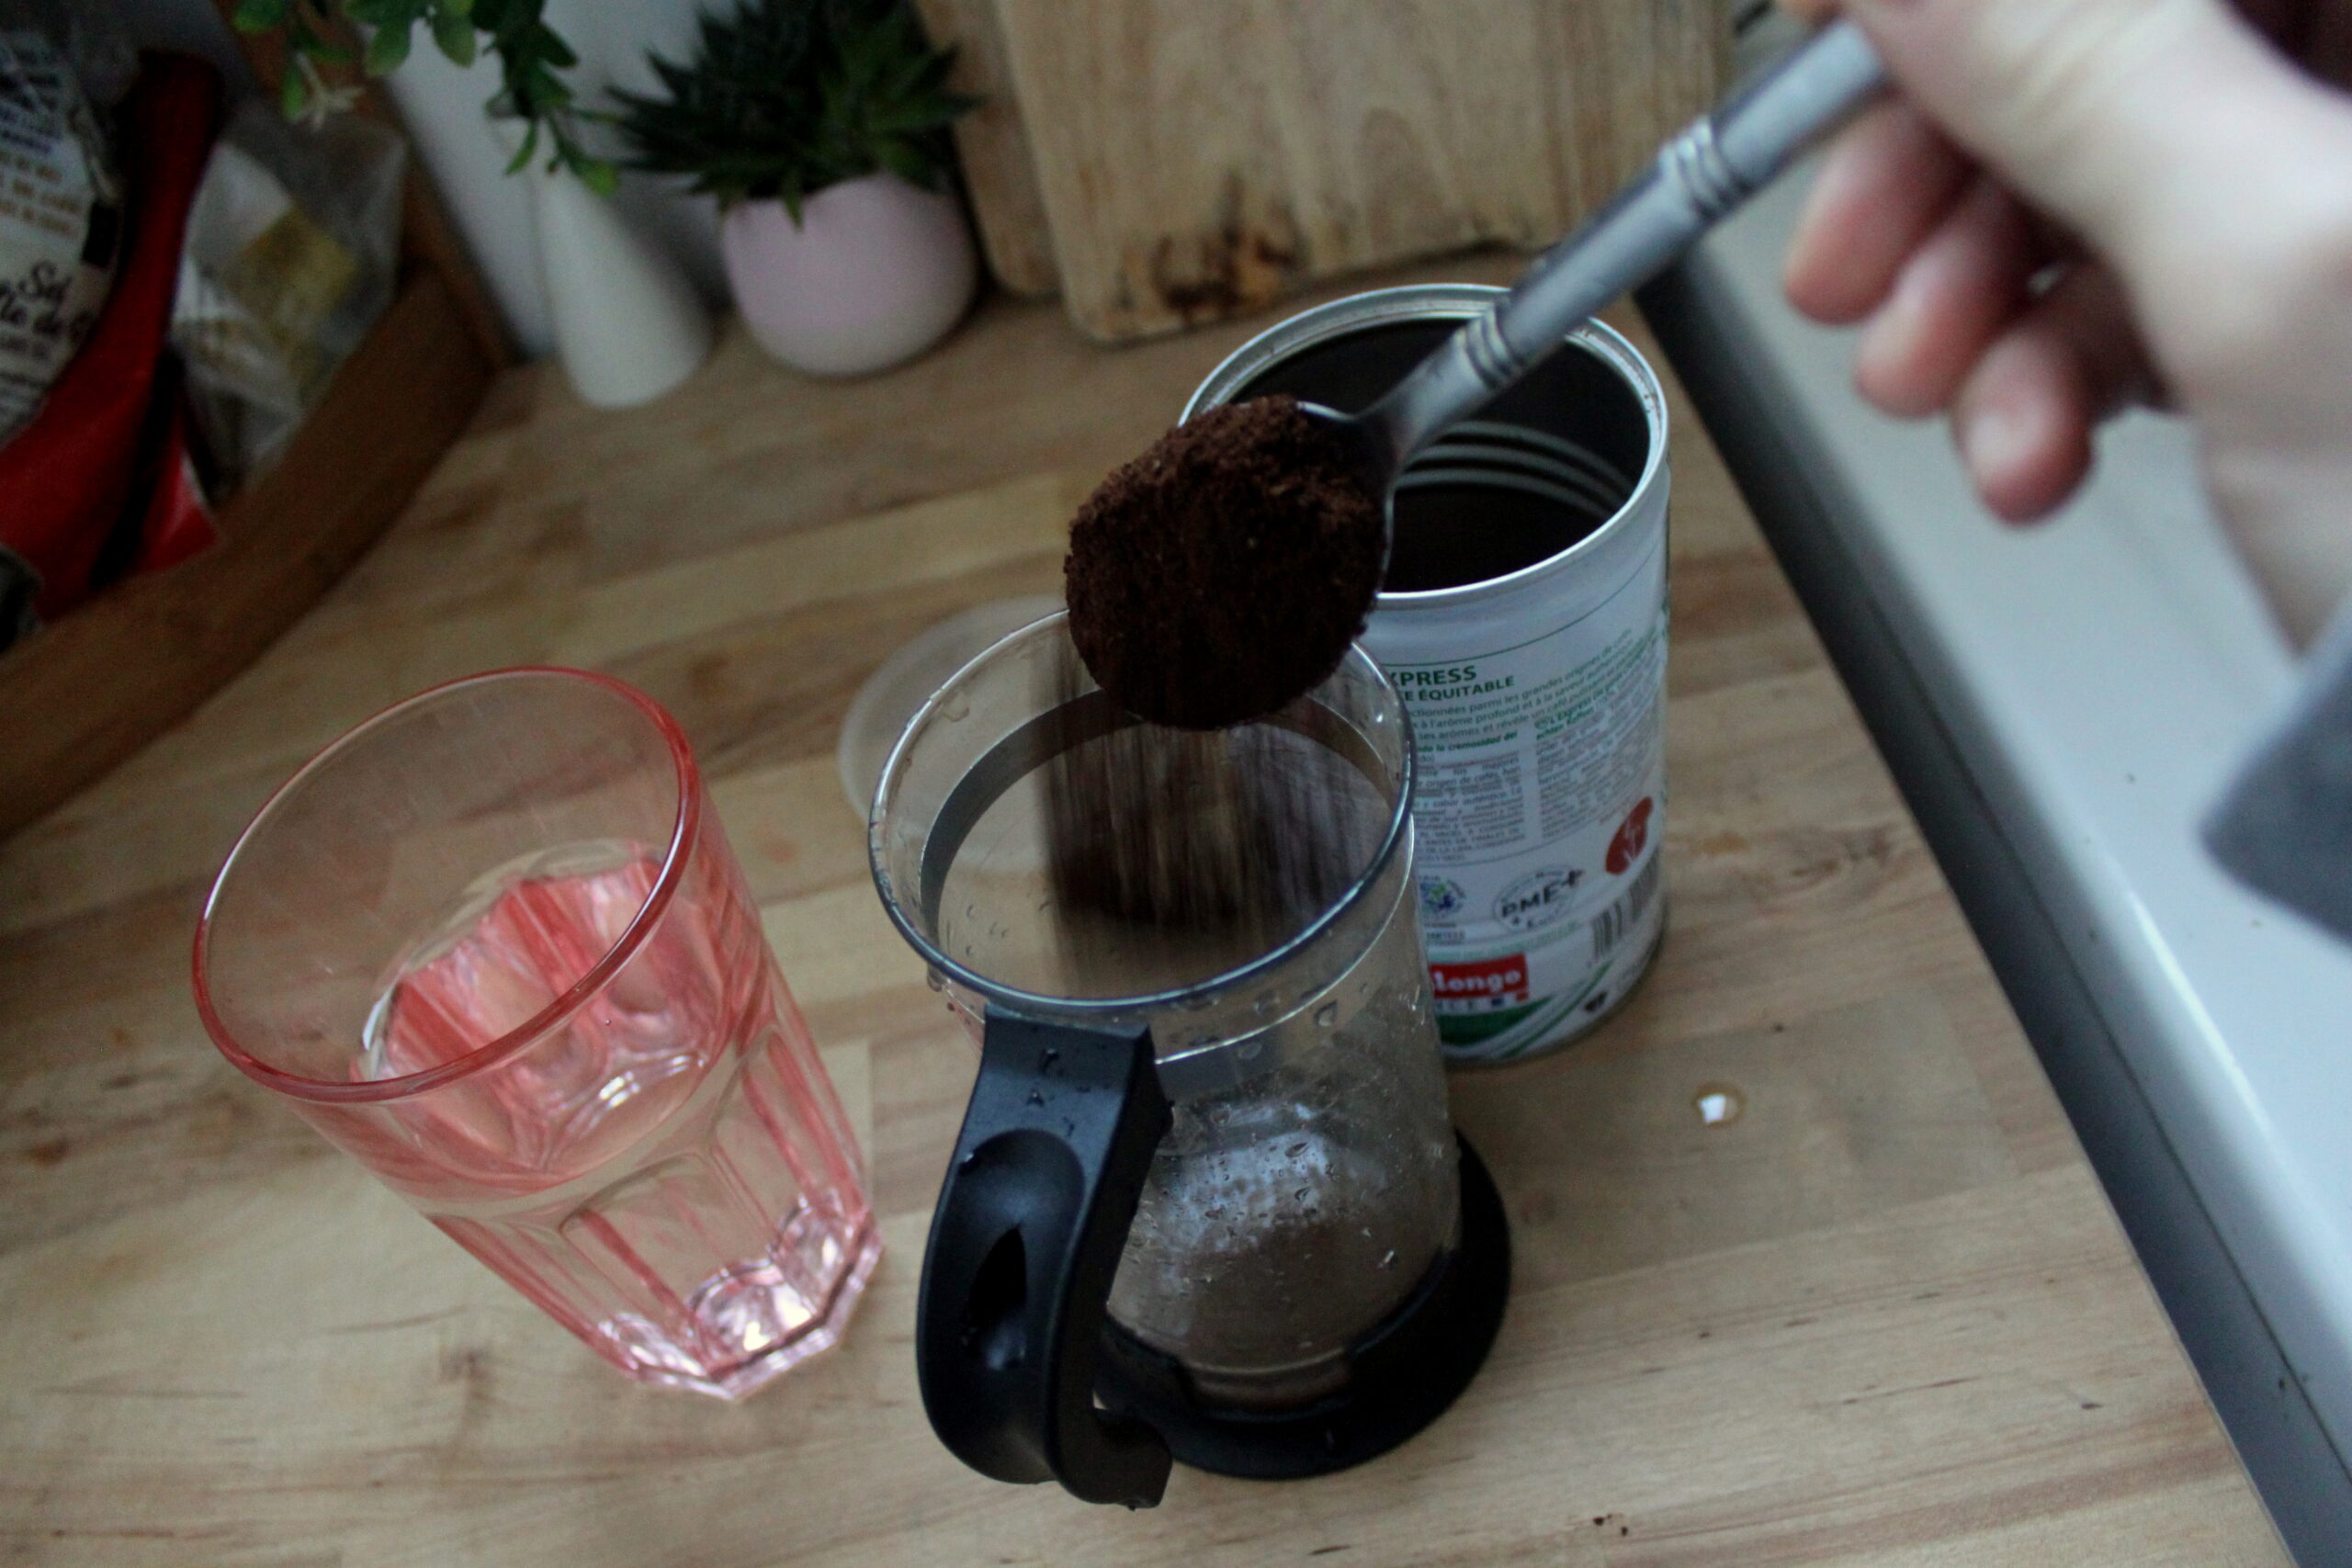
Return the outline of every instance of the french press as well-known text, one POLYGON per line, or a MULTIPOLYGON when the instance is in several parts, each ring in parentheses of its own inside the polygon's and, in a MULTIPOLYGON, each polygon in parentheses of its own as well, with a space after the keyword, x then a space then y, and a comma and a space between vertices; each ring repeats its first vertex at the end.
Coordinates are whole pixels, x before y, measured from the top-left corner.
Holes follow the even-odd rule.
POLYGON ((1012 634, 967 666, 917 714, 885 769, 869 829, 874 874, 888 911, 980 1044, 981 1066, 934 1213, 917 1311, 918 1380, 933 1430, 968 1465, 1009 1483, 1057 1480, 1080 1499, 1146 1506, 1159 1501, 1172 1458, 1215 1472, 1274 1480, 1340 1470, 1393 1448, 1442 1413, 1480 1366, 1499 1325, 1510 1269, 1507 1224, 1490 1179, 1453 1130, 1411 892, 1411 750, 1398 694, 1360 649, 1316 690, 1264 720, 1208 735, 1159 728, 1125 714, 1084 674, 1058 614, 1012 634), (1156 837, 1148 872, 1199 885, 1159 890, 1144 919, 1104 871, 1133 872, 1137 831, 1156 837))

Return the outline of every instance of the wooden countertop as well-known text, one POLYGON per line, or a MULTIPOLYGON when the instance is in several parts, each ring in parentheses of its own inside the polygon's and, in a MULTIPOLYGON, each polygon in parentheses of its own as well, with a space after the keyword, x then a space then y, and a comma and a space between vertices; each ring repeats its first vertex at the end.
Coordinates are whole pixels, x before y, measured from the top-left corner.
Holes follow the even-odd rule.
MULTIPOLYGON (((1201 376, 1261 321, 1108 354, 1081 344, 1051 309, 994 304, 939 354, 881 379, 817 385, 768 366, 737 333, 684 391, 646 411, 592 413, 544 366, 511 372, 400 525, 249 673, 107 780, 0 852, 0 1558, 28 1563, 701 1568, 904 1563, 1340 1564, 2283 1564, 2284 1556, 1983 959, 1819 647, 1695 421, 1676 406, 1667 947, 1635 1002, 1588 1043, 1533 1065, 1454 1078, 1454 1109, 1498 1178, 1516 1232, 1516 1292, 1491 1361, 1453 1413, 1406 1448, 1353 1473, 1272 1487, 1178 1471, 1160 1510, 1132 1516, 966 1472, 932 1439, 916 1399, 908 1339, 924 1225, 975 1059, 878 909, 832 761, 836 728, 857 683, 906 637, 972 602, 1056 589, 1066 516, 1093 479, 1160 430, 1201 376), (739 1406, 629 1386, 229 1067, 204 1041, 187 992, 187 944, 205 882, 250 811, 310 750, 382 705, 443 677, 534 660, 592 664, 644 685, 684 721, 869 1156, 889 1251, 843 1347, 739 1406), (1745 1113, 1708 1127, 1693 1100, 1727 1085, 1745 1113)), ((1508 262, 1444 269, 1491 280, 1508 262)))

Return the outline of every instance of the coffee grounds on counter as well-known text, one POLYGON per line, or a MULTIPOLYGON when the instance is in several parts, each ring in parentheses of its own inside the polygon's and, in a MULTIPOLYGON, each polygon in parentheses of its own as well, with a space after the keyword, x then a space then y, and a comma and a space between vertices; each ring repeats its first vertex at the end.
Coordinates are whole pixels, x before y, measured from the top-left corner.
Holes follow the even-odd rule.
POLYGON ((1381 580, 1384 510, 1355 477, 1343 442, 1283 395, 1212 409, 1168 433, 1148 452, 1112 473, 1083 504, 1073 525, 1065 574, 1070 636, 1094 679, 1128 710, 1158 723, 1193 729, 1220 728, 1271 711, 1310 690, 1335 669, 1363 626, 1381 580))

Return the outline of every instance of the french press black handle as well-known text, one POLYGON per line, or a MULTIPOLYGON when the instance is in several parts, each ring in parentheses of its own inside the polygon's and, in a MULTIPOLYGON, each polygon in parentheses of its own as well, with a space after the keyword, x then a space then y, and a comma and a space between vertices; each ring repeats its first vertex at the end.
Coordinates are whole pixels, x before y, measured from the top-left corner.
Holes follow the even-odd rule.
POLYGON ((989 1011, 979 1072, 938 1202, 923 1265, 916 1333, 918 1379, 925 1410, 940 1440, 969 1466, 997 1480, 1027 1484, 1055 1479, 1080 1500, 1139 1507, 1158 1505, 1171 1464, 1168 1446, 1148 1424, 1097 1409, 1093 1394, 1110 1288, 1155 1149, 1171 1122, 1148 1029, 1121 1034, 1035 1021, 989 1011))

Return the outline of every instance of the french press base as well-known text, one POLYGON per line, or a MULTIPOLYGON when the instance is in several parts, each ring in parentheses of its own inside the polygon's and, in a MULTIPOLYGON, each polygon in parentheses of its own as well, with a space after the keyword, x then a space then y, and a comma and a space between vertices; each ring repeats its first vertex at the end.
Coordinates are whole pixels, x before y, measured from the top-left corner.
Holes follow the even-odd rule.
POLYGON ((1439 1258, 1412 1296, 1386 1320, 1347 1349, 1348 1379, 1342 1389, 1305 1407, 1270 1412, 1223 1406, 1200 1397, 1179 1360, 1150 1348, 1115 1322, 1106 1322, 1094 1392, 1108 1412, 1141 1421, 1159 1433, 1176 1461, 1201 1471, 1249 1479, 1296 1479, 1334 1472, 1367 1461, 1400 1445, 1442 1415, 1480 1370, 1499 1328, 1510 1285, 1510 1245, 1505 1211, 1492 1179, 1467 1140, 1457 1134, 1462 1208, 1459 1242, 1439 1258))
POLYGON ((980 1073, 946 1176, 925 1256, 916 1330, 919 1381, 935 1430, 951 1450, 982 1473, 1018 1483, 1054 1480, 1082 1500, 1142 1507, 1159 1502, 1172 1459, 1210 1472, 1272 1481, 1345 1470, 1394 1449, 1442 1416, 1479 1370, 1500 1326, 1511 1255, 1504 1208, 1482 1161, 1457 1133, 1460 1225, 1401 1305, 1348 1347, 1331 1392, 1320 1398, 1259 1411, 1204 1399, 1183 1363, 1148 1347, 1107 1314, 1111 1276, 1170 1116, 1148 1028, 1124 1034, 1022 1019, 990 1010, 980 1073))
POLYGON ((1174 1459, 1221 1474, 1274 1479, 1337 1471, 1391 1450, 1442 1414, 1483 1363, 1501 1319, 1510 1265, 1504 1212, 1483 1166, 1453 1130, 1412 876, 1412 755, 1402 699, 1361 649, 1307 697, 1249 725, 1204 736, 1143 725, 1091 686, 1057 615, 1007 637, 960 672, 916 716, 885 771, 869 833, 878 893, 958 1015, 979 1037, 979 1068, 933 1216, 919 1294, 914 1348, 924 1410, 943 1444, 981 1474, 1014 1483, 1057 1483, 1080 1500, 1139 1507, 1159 1502, 1174 1459), (1173 878, 1146 919, 1128 904, 1125 873, 1173 878))

